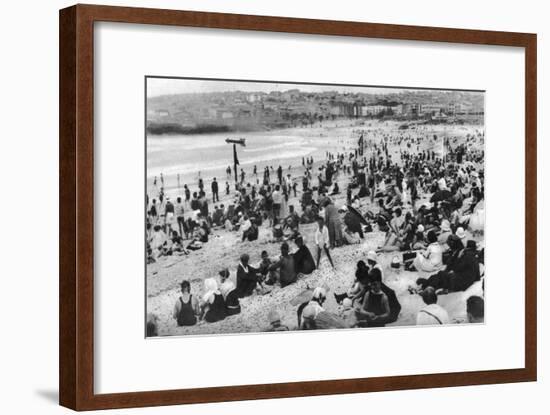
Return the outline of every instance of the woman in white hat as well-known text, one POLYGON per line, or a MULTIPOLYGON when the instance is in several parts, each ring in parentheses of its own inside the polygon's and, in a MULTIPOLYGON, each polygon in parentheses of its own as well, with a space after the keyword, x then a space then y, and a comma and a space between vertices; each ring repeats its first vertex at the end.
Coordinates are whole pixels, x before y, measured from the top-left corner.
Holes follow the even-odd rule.
POLYGON ((428 232, 427 239, 429 244, 426 250, 417 255, 413 262, 413 266, 420 272, 433 272, 437 271, 441 269, 443 265, 442 257, 443 253, 441 246, 438 242, 437 237, 435 231, 431 230, 428 232))
POLYGON ((458 227, 455 233, 456 236, 460 239, 463 244, 464 246, 466 242, 466 233, 463 227, 458 227))

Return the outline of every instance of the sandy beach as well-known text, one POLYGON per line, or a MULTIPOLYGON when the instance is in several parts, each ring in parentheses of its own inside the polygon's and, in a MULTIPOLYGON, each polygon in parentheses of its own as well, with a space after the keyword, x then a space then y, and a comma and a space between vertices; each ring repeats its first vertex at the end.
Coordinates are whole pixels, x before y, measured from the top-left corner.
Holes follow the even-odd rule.
MULTIPOLYGON (((297 327, 296 307, 290 305, 290 301, 303 290, 321 285, 329 289, 328 299, 324 306, 327 311, 338 313, 339 307, 332 294, 346 291, 352 285, 357 260, 364 260, 368 251, 378 248, 384 242, 384 233, 376 230, 367 234, 361 244, 339 247, 332 251, 336 269, 332 269, 324 257, 319 269, 283 289, 277 285, 267 294, 241 298, 241 313, 216 323, 201 322, 192 327, 178 327, 172 316, 173 307, 179 296, 179 283, 184 279, 190 280, 192 293, 198 297, 203 293, 203 279, 217 276, 219 269, 228 267, 233 281, 241 253, 250 254, 250 264, 255 266, 259 263, 261 250, 266 250, 272 260, 280 256, 280 242, 273 242, 271 229, 265 221, 260 227, 258 240, 241 242, 241 233, 215 228, 203 248, 188 255, 161 257, 157 262, 147 266, 147 312, 157 314, 159 335, 194 335, 261 331, 268 325, 267 314, 274 307, 280 312, 283 324, 292 329, 297 327)), ((328 149, 334 152, 352 151, 362 131, 367 140, 378 140, 382 134, 395 134, 402 123, 391 121, 380 122, 376 121, 340 120, 311 127, 259 133, 255 136, 264 142, 265 149, 251 137, 246 139, 248 152, 239 149, 239 159, 247 174, 247 181, 252 178, 252 166, 256 163, 260 179, 264 166, 283 166, 285 175, 289 172, 294 179, 299 179, 304 171, 301 164, 302 157, 314 157, 319 164, 324 163, 324 152, 328 149)), ((384 282, 395 291, 402 306, 402 310, 398 320, 391 325, 399 326, 414 325, 416 314, 424 305, 420 297, 409 293, 408 289, 423 274, 394 269, 388 267, 395 255, 402 261, 402 253, 379 254, 379 261, 384 269, 384 282)), ((423 147, 441 156, 443 138, 448 135, 461 138, 483 127, 459 125, 452 126, 428 125, 401 134, 439 136, 439 140, 423 140, 423 147)), ((448 312, 451 319, 460 322, 466 319, 465 295, 482 290, 479 282, 466 291, 440 296, 440 303, 448 312)), ((175 164, 168 163, 163 171, 161 164, 148 172, 148 191, 153 198, 156 188, 152 185, 154 176, 164 171, 166 194, 172 197, 182 195, 182 190, 177 188, 175 164)), ((225 169, 232 155, 230 146, 224 143, 225 163, 218 166, 214 160, 211 169, 204 173, 205 188, 210 196, 210 178, 217 177, 220 184, 225 182, 225 169)), ((301 190, 295 198, 292 193, 288 202, 301 214, 300 204, 301 190)), ((346 189, 350 176, 340 173, 337 179, 340 189, 346 189)), ((234 195, 225 196, 224 185, 220 185, 220 203, 231 203, 234 195)), ((332 198, 336 206, 344 205, 346 196, 345 190, 332 198)), ((205 150, 208 142, 218 148, 217 141, 222 136, 205 137, 202 144, 205 150)), ((194 172, 180 173, 180 184, 192 182, 194 172)), ((361 211, 371 209, 370 198, 363 198, 361 211)), ((151 156, 160 149, 158 145, 147 160, 159 164, 159 156, 151 156)), ((316 253, 311 236, 306 236, 306 242, 312 253, 316 253)), ((474 237, 468 232, 468 238, 483 242, 483 237, 478 235, 474 237)), ((168 146, 186 137, 171 137, 168 146)), ((197 185, 194 181, 189 189, 196 191, 197 185)), ((148 143, 166 139, 149 138, 148 143)), ((397 146, 389 151, 398 154, 397 146)), ((291 253, 297 247, 291 242, 291 253)), ((431 195, 424 195, 425 200, 431 195)))

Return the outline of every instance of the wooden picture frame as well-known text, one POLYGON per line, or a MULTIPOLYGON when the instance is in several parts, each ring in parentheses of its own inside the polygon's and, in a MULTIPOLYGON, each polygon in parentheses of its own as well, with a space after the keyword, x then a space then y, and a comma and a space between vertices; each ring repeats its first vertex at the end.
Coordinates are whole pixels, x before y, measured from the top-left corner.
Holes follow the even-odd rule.
POLYGON ((229 14, 87 5, 77 5, 60 11, 60 143, 59 148, 60 172, 60 272, 59 277, 60 291, 59 314, 60 404, 76 410, 87 410, 290 397, 295 397, 408 389, 534 381, 537 377, 537 293, 536 289, 537 261, 537 180, 536 176, 537 80, 537 39, 535 34, 425 27, 229 14), (94 115, 93 111, 94 21, 129 23, 346 36, 372 38, 489 45, 513 46, 525 49, 525 350, 525 367, 516 369, 336 380, 220 387, 107 394, 95 394, 93 386, 94 370, 94 198, 94 115))

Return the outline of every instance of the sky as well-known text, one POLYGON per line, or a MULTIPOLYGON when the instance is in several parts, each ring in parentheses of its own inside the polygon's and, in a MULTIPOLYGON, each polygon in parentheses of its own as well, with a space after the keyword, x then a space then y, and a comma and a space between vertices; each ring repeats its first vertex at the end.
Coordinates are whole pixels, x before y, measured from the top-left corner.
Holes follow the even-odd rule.
POLYGON ((296 88, 303 92, 323 92, 327 91, 350 92, 359 92, 380 94, 393 92, 397 93, 404 90, 399 88, 369 87, 354 87, 335 85, 317 85, 263 82, 235 81, 197 80, 166 78, 147 78, 147 97, 153 97, 163 95, 167 95, 185 93, 197 93, 220 92, 234 91, 259 92, 284 91, 296 88))

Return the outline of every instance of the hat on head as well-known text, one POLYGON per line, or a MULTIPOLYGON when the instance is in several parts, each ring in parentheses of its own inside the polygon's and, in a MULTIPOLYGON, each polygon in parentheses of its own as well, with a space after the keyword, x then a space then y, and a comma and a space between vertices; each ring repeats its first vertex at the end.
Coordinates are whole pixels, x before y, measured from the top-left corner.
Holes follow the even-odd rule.
POLYGON ((377 261, 377 257, 376 252, 371 250, 367 254, 367 260, 376 261, 377 261))
POLYGON ((391 268, 395 268, 396 269, 400 268, 400 262, 399 257, 395 256, 392 259, 391 264, 391 268))
POLYGON ((224 278, 228 278, 230 273, 229 272, 228 268, 225 268, 219 271, 219 275, 224 278))
POLYGON ((446 232, 451 230, 450 226, 450 222, 446 219, 444 219, 441 223, 441 230, 446 232))
POLYGON ((456 233, 455 231, 456 236, 462 240, 463 239, 466 237, 466 233, 464 229, 462 227, 458 227, 460 228, 457 228, 456 233))
POLYGON ((424 226, 421 224, 420 223, 417 227, 417 232, 424 232, 425 230, 424 226))

